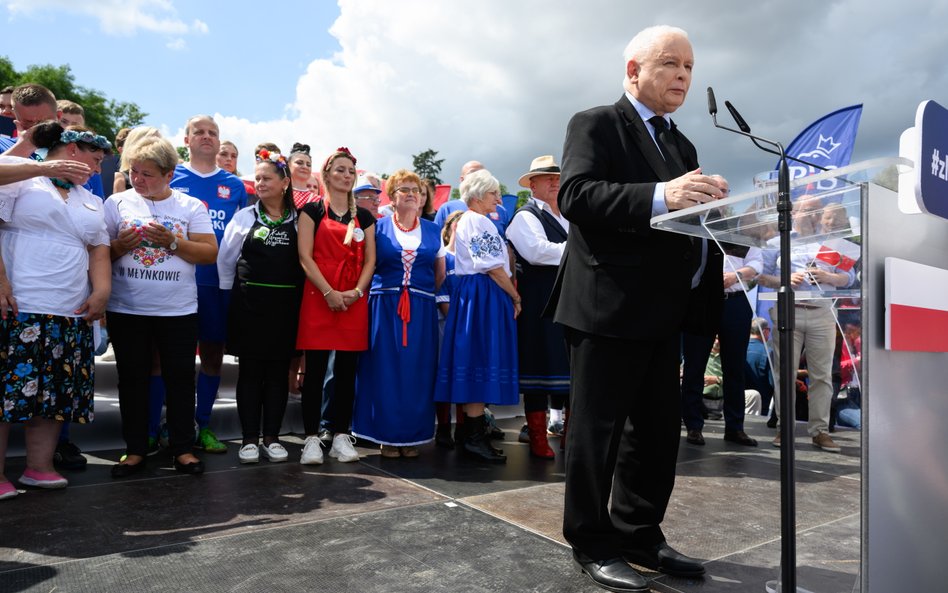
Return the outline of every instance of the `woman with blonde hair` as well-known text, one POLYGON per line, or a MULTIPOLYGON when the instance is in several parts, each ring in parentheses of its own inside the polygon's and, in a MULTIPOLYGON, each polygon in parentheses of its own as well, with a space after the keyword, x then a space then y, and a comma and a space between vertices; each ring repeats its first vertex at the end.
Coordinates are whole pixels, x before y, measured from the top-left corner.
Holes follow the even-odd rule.
POLYGON ((356 158, 343 146, 329 156, 322 167, 322 175, 326 188, 326 197, 303 206, 298 223, 298 244, 299 258, 307 279, 300 311, 297 349, 305 351, 305 367, 310 379, 302 382, 302 410, 306 440, 301 460, 302 464, 321 464, 324 458, 318 433, 320 428, 323 383, 330 352, 335 351, 334 367, 335 391, 329 403, 330 430, 335 433, 329 455, 344 462, 358 461, 359 456, 353 447, 355 439, 349 435, 355 392, 357 353, 368 348, 368 304, 364 296, 370 285, 375 266, 375 218, 366 210, 357 206, 352 189, 356 176, 356 158))
POLYGON ((160 131, 156 128, 148 126, 138 126, 128 131, 125 137, 121 150, 121 155, 119 163, 119 175, 115 176, 113 184, 113 193, 119 193, 131 189, 132 185, 129 174, 130 163, 126 155, 131 147, 137 142, 144 138, 151 137, 161 137, 160 131))
POLYGON ((175 149, 165 138, 146 138, 127 146, 122 155, 128 161, 133 189, 114 194, 105 202, 105 219, 111 241, 112 291, 108 307, 109 329, 116 357, 123 436, 126 443, 126 454, 111 470, 113 478, 127 477, 144 469, 149 448, 148 441, 150 375, 155 351, 160 355, 162 380, 165 386, 170 451, 176 471, 188 474, 203 473, 204 465, 192 452, 194 441, 195 368, 194 361, 198 335, 196 265, 216 263, 218 247, 208 209, 202 202, 169 187, 179 158, 175 149))

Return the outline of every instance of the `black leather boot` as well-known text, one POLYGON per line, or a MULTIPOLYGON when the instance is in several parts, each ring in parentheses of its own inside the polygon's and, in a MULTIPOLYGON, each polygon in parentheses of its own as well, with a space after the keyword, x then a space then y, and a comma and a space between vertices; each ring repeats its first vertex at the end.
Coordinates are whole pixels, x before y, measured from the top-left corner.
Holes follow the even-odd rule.
POLYGON ((486 420, 483 415, 474 417, 465 415, 465 419, 464 423, 467 435, 463 443, 463 452, 468 456, 483 461, 491 463, 506 463, 506 458, 501 451, 493 448, 490 444, 486 420))
POLYGON ((451 428, 450 423, 446 425, 438 425, 436 431, 435 440, 435 444, 439 447, 447 449, 454 449, 455 445, 455 442, 451 435, 451 428))

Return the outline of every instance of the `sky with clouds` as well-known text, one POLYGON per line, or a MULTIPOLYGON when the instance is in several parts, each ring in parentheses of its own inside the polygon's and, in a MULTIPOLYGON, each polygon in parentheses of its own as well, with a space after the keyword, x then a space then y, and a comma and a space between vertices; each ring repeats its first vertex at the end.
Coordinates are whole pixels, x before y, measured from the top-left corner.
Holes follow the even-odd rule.
POLYGON ((853 160, 897 154, 899 133, 913 124, 916 105, 926 98, 948 105, 948 70, 945 66, 944 24, 948 23, 948 0, 819 0, 701 1, 588 0, 579 3, 495 0, 468 2, 417 0, 351 0, 280 3, 281 9, 243 0, 221 3, 162 0, 4 0, 0 14, 5 19, 4 54, 20 69, 35 63, 70 64, 78 82, 119 100, 134 101, 150 114, 147 122, 178 138, 189 114, 215 113, 223 134, 241 148, 241 168, 249 171, 252 148, 261 141, 274 141, 286 150, 295 140, 311 144, 315 160, 341 144, 350 147, 363 167, 382 172, 411 166, 411 155, 433 147, 445 161, 442 178, 454 184, 463 161, 479 159, 511 189, 536 155, 551 154, 560 160, 566 123, 574 112, 615 101, 622 93, 622 50, 633 34, 644 27, 665 22, 688 30, 697 58, 689 101, 672 117, 697 146, 704 171, 725 174, 735 190, 748 189, 753 174, 774 166, 774 160, 744 140, 713 128, 706 109, 705 88, 713 85, 720 103, 729 98, 757 133, 787 143, 814 119, 842 107, 862 102, 864 109, 853 160))

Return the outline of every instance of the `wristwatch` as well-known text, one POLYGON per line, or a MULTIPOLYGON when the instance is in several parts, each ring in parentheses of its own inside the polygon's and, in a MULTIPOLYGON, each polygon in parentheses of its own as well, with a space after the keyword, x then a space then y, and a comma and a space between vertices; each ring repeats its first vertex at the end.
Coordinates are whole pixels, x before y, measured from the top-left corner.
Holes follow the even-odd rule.
POLYGON ((174 238, 170 244, 169 245, 169 250, 173 252, 177 250, 178 246, 177 238, 174 238))
POLYGON ((737 270, 736 272, 735 270, 735 274, 738 280, 739 280, 742 282, 744 281, 744 277, 741 271, 737 270))
POLYGON ((362 298, 364 295, 364 293, 359 287, 355 287, 354 290, 358 295, 359 298, 362 298))

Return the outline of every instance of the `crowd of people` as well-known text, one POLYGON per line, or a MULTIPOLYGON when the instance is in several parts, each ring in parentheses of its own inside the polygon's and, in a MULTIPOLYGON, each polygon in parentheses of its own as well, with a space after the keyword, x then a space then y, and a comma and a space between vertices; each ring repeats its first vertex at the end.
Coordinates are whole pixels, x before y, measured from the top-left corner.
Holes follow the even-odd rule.
MULTIPOLYGON (((186 163, 155 127, 121 130, 113 143, 84 126, 81 105, 59 101, 41 85, 27 84, 0 92, 1 116, 15 118, 15 137, 0 136, 0 372, 5 390, 0 420, 0 500, 19 494, 3 472, 11 424, 25 424, 26 467, 20 484, 60 489, 69 483, 57 470, 84 467, 85 459, 69 438, 69 425, 94 420, 94 356, 110 340, 115 357, 125 452, 110 469, 116 480, 138 473, 163 449, 179 473, 201 474, 205 464, 194 452, 227 453, 228 447, 210 428, 225 352, 238 358, 236 397, 242 436, 236 455, 240 463, 289 461, 279 436, 290 392, 299 393, 305 437, 300 464, 358 461, 357 438, 377 445, 382 458, 415 458, 429 441, 480 462, 505 463, 489 406, 523 404, 526 423, 519 436, 535 459, 556 458, 547 436, 556 434, 567 453, 564 532, 579 566, 597 583, 612 590, 645 591, 648 585, 628 562, 683 576, 701 576, 704 567, 668 546, 660 527, 672 486, 682 423, 689 444, 702 446, 708 400, 721 400, 725 442, 757 446, 744 430, 745 414, 769 414, 777 397, 767 355, 768 321, 754 318, 745 293, 754 283, 774 287, 781 263, 772 249, 742 248, 649 229, 651 217, 727 196, 727 181, 701 172, 696 151, 669 117, 685 99, 693 63, 690 41, 681 29, 655 26, 636 35, 626 48, 624 93, 617 103, 576 114, 568 126, 562 172, 552 156, 537 157, 518 181, 532 196, 511 216, 501 207, 501 184, 478 160, 461 167, 459 198, 435 208, 435 183, 403 168, 384 179, 364 169, 347 146, 315 161, 307 144, 294 143, 287 154, 268 141, 254 147, 254 171, 242 179, 236 169, 239 147, 223 139, 213 117, 198 114, 185 122, 186 163), (650 262, 665 262, 659 291, 650 262)), ((835 422, 859 423, 850 406, 837 406, 833 381, 836 320, 826 302, 797 301, 796 360, 806 348, 809 391, 809 429, 815 447, 838 452, 829 434, 835 422)), ((815 262, 812 243, 793 252, 794 288, 816 283, 826 290, 853 285, 854 270, 815 262)), ((846 222, 845 212, 804 196, 794 206, 794 231, 802 236, 846 222)), ((834 361, 855 384, 860 354, 848 349, 834 361)))
MULTIPOLYGON (((504 463, 488 406, 517 404, 525 393, 530 451, 539 458, 555 457, 548 441, 547 400, 553 399, 553 427, 561 435, 569 377, 561 331, 542 315, 566 241, 568 224, 556 207, 559 169, 550 156, 536 159, 519 182, 535 195, 507 226, 506 212, 500 217, 500 183, 477 161, 466 163, 461 172, 460 198, 435 211, 435 183, 402 168, 384 180, 390 203, 381 208, 382 179, 360 168, 351 150, 342 146, 314 167, 309 146, 297 142, 286 155, 273 143, 258 144, 250 183, 237 177, 238 146, 221 138, 217 123, 206 114, 189 118, 185 126, 186 163, 155 127, 123 128, 112 143, 83 126, 81 106, 59 102, 43 86, 27 83, 10 92, 17 134, 0 138, 0 210, 3 263, 0 284, 3 331, 2 370, 7 387, 0 435, 3 459, 11 423, 26 423, 27 469, 20 484, 56 489, 69 483, 57 470, 82 468, 86 459, 68 439, 68 424, 94 419, 94 355, 110 341, 117 369, 124 453, 110 471, 117 480, 138 473, 160 449, 172 457, 176 471, 196 475, 205 469, 195 452, 218 453, 229 450, 209 428, 225 352, 238 361, 237 406, 243 435, 236 455, 241 463, 286 461, 290 455, 278 439, 289 392, 300 391, 305 438, 300 463, 323 464, 324 454, 343 462, 357 461, 356 438, 378 444, 382 457, 418 457, 420 445, 433 441, 480 461, 504 463), (112 179, 103 179, 103 161, 112 163, 112 179), (195 378, 194 353, 200 354, 200 369, 195 378), (451 434, 451 411, 456 406, 455 433, 451 434), (51 240, 63 253, 39 245, 51 240)), ((14 497, 18 492, 5 476, 0 479, 0 497, 14 497)))

